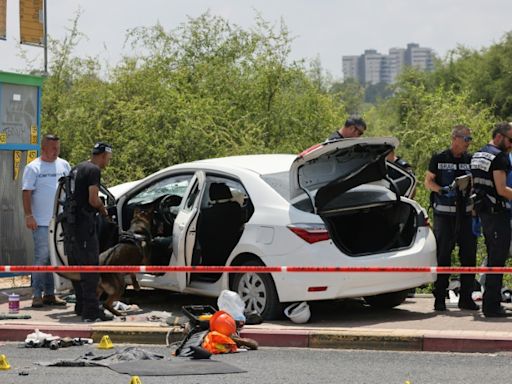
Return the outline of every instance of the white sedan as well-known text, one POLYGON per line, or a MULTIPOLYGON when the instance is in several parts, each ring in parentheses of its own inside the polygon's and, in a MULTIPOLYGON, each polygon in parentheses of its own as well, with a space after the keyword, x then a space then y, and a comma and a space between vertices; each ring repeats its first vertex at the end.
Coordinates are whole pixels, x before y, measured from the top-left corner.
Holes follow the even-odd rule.
MULTIPOLYGON (((436 244, 425 210, 409 197, 415 185, 415 179, 398 168, 403 175, 401 182, 410 180, 401 197, 396 185, 387 175, 392 164, 386 163, 385 156, 399 144, 395 138, 360 138, 321 143, 298 155, 251 155, 202 160, 171 166, 136 182, 126 183, 112 188, 111 208, 116 212, 119 231, 127 231, 135 207, 151 205, 155 207, 152 232, 151 264, 177 266, 185 265, 224 266, 301 266, 408 267, 436 265, 436 244)), ((284 303, 356 297, 363 297, 371 305, 381 307, 395 307, 405 300, 408 290, 435 280, 435 273, 222 273, 185 273, 169 272, 158 274, 139 274, 140 285, 144 286, 215 297, 226 288, 239 293, 248 310, 256 310, 266 319, 280 317, 284 303)), ((67 265, 62 233, 58 220, 53 220, 50 229, 50 245, 53 265, 67 265)), ((56 201, 56 216, 62 210, 61 202, 63 191, 59 190, 56 201)))

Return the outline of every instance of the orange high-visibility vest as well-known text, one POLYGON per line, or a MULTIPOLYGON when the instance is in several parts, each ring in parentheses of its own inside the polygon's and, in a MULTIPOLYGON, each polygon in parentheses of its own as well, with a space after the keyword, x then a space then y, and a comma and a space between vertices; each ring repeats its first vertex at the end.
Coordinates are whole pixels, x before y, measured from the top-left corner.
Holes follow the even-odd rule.
POLYGON ((207 350, 213 354, 229 353, 237 351, 237 347, 235 342, 231 338, 220 333, 215 331, 210 331, 206 336, 203 342, 202 347, 207 350))

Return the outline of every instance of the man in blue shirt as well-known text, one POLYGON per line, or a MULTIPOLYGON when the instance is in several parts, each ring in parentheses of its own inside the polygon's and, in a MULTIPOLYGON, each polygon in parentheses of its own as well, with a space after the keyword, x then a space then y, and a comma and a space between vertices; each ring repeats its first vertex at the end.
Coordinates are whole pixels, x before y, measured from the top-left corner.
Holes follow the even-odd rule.
MULTIPOLYGON (((52 216, 56 190, 59 178, 68 174, 71 168, 67 161, 58 157, 60 152, 60 141, 57 136, 48 134, 43 137, 41 144, 41 155, 25 167, 22 182, 22 196, 26 227, 33 231, 35 265, 50 265, 50 259, 48 245, 48 226, 52 216)), ((39 308, 45 305, 66 305, 66 302, 56 297, 54 291, 54 279, 52 273, 32 273, 32 290, 33 296, 32 307, 39 308)))

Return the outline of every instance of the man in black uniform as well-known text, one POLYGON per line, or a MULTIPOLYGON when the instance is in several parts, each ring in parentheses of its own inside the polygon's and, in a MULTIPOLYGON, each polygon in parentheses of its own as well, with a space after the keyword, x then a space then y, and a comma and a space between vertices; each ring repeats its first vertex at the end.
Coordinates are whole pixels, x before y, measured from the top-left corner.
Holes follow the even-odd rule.
MULTIPOLYGON (((74 238, 71 248, 71 252, 68 256, 70 265, 99 265, 99 244, 97 230, 97 214, 104 216, 109 215, 99 196, 99 191, 101 175, 101 170, 107 166, 112 156, 112 147, 105 143, 96 143, 92 151, 91 161, 86 161, 79 164, 71 170, 75 182, 73 195, 76 205, 76 216, 74 228, 74 238)), ((100 307, 96 293, 99 277, 99 273, 81 273, 81 281, 73 281, 76 298, 75 312, 81 315, 84 322, 106 321, 114 319, 111 315, 107 315, 100 307)))
POLYGON ((363 135, 367 127, 365 122, 362 118, 356 117, 351 117, 347 119, 343 127, 336 131, 331 134, 327 140, 327 141, 343 139, 350 138, 355 138, 359 137, 363 135))
MULTIPOLYGON (((508 256, 511 239, 510 212, 510 206, 509 202, 512 198, 512 189, 506 185, 507 174, 511 167, 508 154, 512 148, 512 127, 508 122, 497 123, 492 132, 492 139, 489 143, 474 154, 471 163, 471 170, 473 177, 473 187, 476 195, 475 208, 481 220, 487 251, 487 267, 503 267, 508 256)), ((486 274, 482 306, 483 314, 487 317, 505 317, 511 315, 501 305, 502 274, 486 274)))
MULTIPOLYGON (((464 196, 453 187, 454 180, 458 177, 470 174, 471 155, 466 152, 472 140, 470 129, 463 125, 457 125, 452 130, 450 148, 435 155, 431 158, 425 180, 425 187, 431 191, 431 199, 434 211, 434 232, 437 244, 437 258, 438 266, 451 266, 451 255, 455 245, 459 244, 459 258, 462 266, 474 267, 476 263, 476 248, 477 240, 472 231, 472 205, 469 198, 464 196)), ((459 300, 458 305, 459 309, 478 310, 479 306, 472 300, 472 293, 474 286, 474 274, 462 274, 459 300)), ((435 298, 434 311, 446 311, 445 299, 449 281, 449 274, 438 274, 433 291, 435 298)))

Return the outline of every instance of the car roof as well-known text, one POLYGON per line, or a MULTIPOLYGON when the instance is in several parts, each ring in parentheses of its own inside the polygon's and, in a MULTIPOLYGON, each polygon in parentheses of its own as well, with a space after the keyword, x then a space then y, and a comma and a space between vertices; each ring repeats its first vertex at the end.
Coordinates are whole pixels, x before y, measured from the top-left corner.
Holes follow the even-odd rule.
POLYGON ((178 167, 180 168, 197 167, 197 166, 206 167, 221 168, 228 167, 232 169, 245 169, 256 173, 262 175, 289 171, 292 163, 296 157, 296 155, 288 154, 259 154, 257 155, 251 155, 233 156, 218 158, 199 160, 187 163, 180 164, 172 167, 174 169, 178 167))

